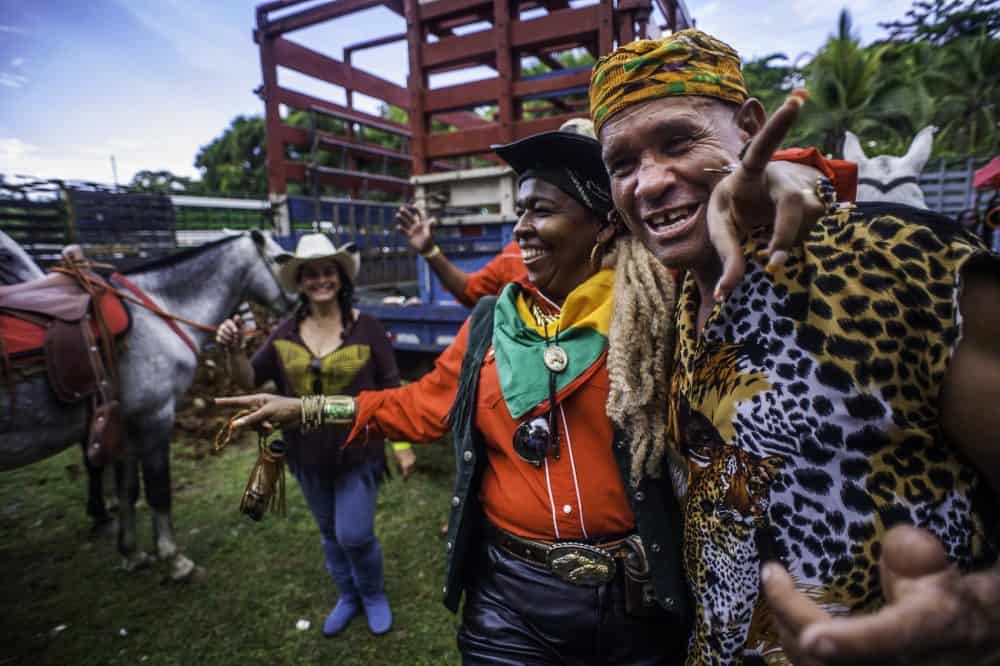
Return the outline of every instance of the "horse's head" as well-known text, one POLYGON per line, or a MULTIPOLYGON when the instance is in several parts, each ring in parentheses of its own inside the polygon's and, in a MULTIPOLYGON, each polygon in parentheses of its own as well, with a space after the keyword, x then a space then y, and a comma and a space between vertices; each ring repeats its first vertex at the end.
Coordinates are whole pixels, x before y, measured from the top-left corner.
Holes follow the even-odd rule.
POLYGON ((13 284, 43 277, 44 273, 24 250, 18 244, 4 232, 0 231, 0 284, 13 284))
POLYGON ((849 131, 845 133, 844 156, 846 160, 856 162, 858 166, 858 179, 857 201, 898 203, 926 209, 927 205, 919 185, 920 174, 931 154, 933 135, 938 129, 932 125, 921 130, 914 138, 907 153, 901 157, 883 155, 867 158, 857 136, 849 131))
POLYGON ((248 299, 265 306, 278 313, 283 313, 290 309, 295 302, 296 297, 282 289, 277 279, 275 259, 285 251, 268 233, 254 230, 246 234, 257 257, 250 262, 243 287, 243 294, 248 299))

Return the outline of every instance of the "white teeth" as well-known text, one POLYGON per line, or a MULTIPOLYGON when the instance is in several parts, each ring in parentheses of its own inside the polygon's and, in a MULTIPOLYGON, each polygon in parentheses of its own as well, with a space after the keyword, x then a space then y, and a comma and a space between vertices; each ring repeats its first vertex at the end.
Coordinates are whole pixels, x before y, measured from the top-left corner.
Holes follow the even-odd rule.
POLYGON ((688 207, 677 209, 668 213, 653 216, 647 219, 647 225, 654 228, 658 228, 667 225, 672 225, 684 221, 693 211, 693 207, 688 207))
POLYGON ((528 260, 532 260, 546 253, 544 250, 536 248, 521 248, 523 259, 528 260))

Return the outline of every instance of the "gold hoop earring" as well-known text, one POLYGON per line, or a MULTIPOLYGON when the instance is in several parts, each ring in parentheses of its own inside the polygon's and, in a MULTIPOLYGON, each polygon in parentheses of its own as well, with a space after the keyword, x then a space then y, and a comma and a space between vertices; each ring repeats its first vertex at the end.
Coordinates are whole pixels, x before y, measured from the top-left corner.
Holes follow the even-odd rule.
POLYGON ((601 267, 598 258, 598 252, 601 248, 603 244, 599 241, 594 243, 594 245, 590 254, 590 266, 593 272, 595 273, 599 271, 601 267))
POLYGON ((608 222, 616 229, 616 234, 623 230, 628 230, 630 229, 629 225, 625 222, 624 214, 616 208, 614 208, 608 213, 607 218, 608 222))

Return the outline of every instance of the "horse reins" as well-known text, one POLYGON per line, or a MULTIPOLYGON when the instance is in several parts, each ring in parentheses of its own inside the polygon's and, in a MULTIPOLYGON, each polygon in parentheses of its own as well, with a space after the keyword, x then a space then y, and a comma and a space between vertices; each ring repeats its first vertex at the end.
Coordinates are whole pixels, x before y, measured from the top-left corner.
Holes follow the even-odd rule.
MULTIPOLYGON (((210 333, 215 333, 217 328, 166 311, 153 302, 151 298, 136 285, 120 273, 116 272, 111 275, 111 280, 119 283, 132 293, 126 293, 110 285, 102 284, 82 271, 74 262, 67 267, 61 266, 53 267, 52 271, 66 274, 74 277, 82 287, 92 295, 91 289, 100 288, 108 291, 125 300, 145 308, 163 319, 168 326, 183 340, 197 358, 199 352, 196 343, 177 325, 178 321, 199 330, 210 333)), ((283 300, 287 306, 288 300, 271 267, 271 262, 254 243, 258 255, 264 263, 278 288, 283 300)), ((242 335, 251 335, 254 331, 242 331, 242 335)), ((95 267, 104 265, 90 264, 95 267)))
POLYGON ((165 323, 186 343, 196 357, 198 356, 198 349, 192 339, 177 325, 176 321, 180 321, 197 329, 214 334, 215 328, 165 311, 154 303, 148 296, 133 283, 118 272, 112 274, 111 279, 125 286, 134 296, 115 290, 116 294, 151 311, 164 319, 165 323))

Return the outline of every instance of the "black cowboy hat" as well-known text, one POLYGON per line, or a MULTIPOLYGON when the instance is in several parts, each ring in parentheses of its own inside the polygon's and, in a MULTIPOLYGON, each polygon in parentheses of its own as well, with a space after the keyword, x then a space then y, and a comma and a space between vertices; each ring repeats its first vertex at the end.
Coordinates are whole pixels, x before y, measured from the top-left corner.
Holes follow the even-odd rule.
POLYGON ((601 143, 585 135, 559 130, 533 135, 508 144, 491 146, 492 150, 512 167, 519 175, 531 170, 554 168, 569 168, 593 181, 604 184, 605 188, 610 189, 607 172, 602 161, 601 143))
POLYGON ((537 134, 508 144, 491 146, 492 150, 512 167, 521 178, 534 172, 542 173, 556 170, 571 173, 572 186, 569 182, 556 182, 559 187, 575 198, 581 198, 573 190, 583 188, 587 202, 604 213, 611 208, 610 181, 602 160, 601 144, 591 137, 567 131, 558 130, 537 134))

